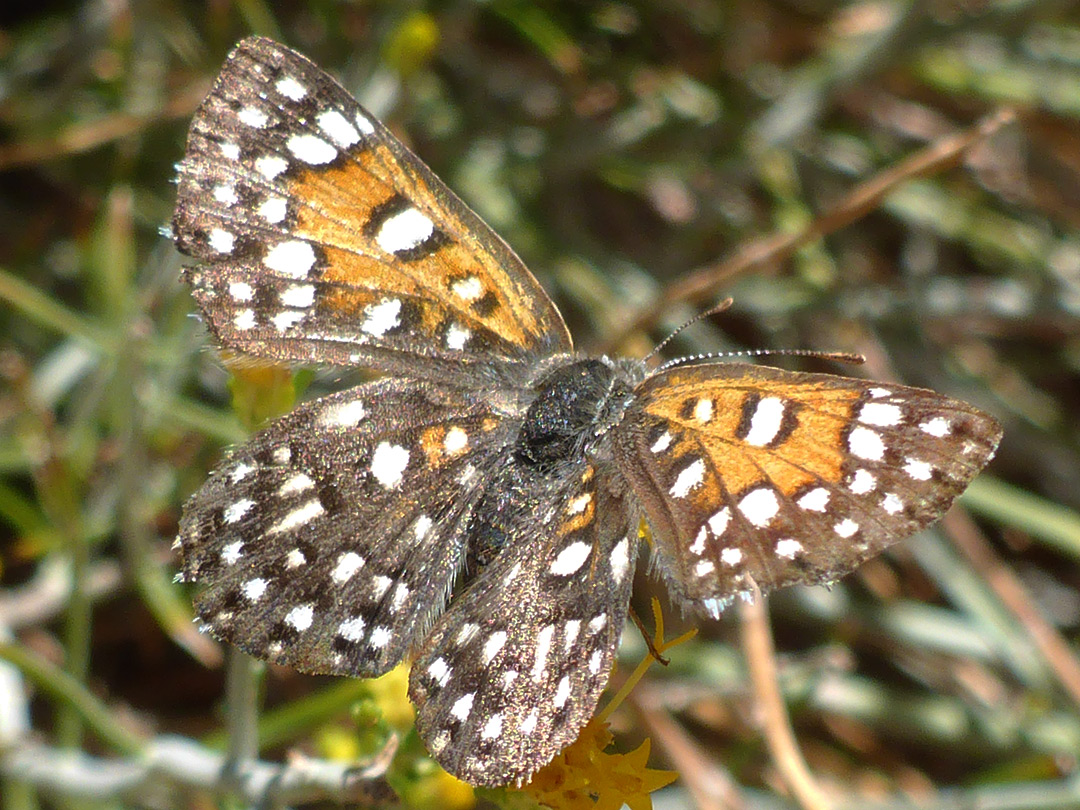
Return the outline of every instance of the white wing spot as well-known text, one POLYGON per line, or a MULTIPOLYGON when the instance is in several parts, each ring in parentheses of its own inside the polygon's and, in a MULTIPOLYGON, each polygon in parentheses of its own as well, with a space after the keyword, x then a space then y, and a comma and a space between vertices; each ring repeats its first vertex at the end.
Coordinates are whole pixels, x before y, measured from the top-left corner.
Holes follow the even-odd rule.
POLYGON ((254 299, 254 290, 250 284, 246 282, 233 282, 229 284, 229 294, 232 299, 238 302, 248 302, 254 299))
POLYGON ((595 676, 599 673, 602 661, 602 654, 600 650, 596 650, 590 657, 588 664, 589 673, 595 676))
POLYGON ((293 278, 305 278, 316 262, 316 255, 311 245, 305 241, 299 240, 289 240, 277 244, 267 252, 263 259, 263 264, 269 269, 293 278))
POLYGON ((448 681, 452 671, 446 662, 444 658, 440 657, 434 660, 428 668, 428 673, 435 681, 439 687, 444 687, 448 681))
POLYGON ((532 673, 531 673, 533 681, 538 682, 542 679, 545 670, 547 657, 550 650, 555 629, 554 625, 549 624, 542 628, 537 637, 537 643, 532 673))
POLYGON ((381 575, 373 577, 372 586, 372 591, 375 599, 380 599, 393 583, 393 579, 387 576, 381 575))
POLYGON ((239 160, 241 153, 239 146, 234 142, 222 142, 220 146, 221 153, 227 160, 234 161, 239 160))
POLYGON ((919 427, 922 431, 930 435, 940 438, 948 435, 951 430, 948 420, 942 417, 936 417, 920 424, 919 427))
POLYGON ((336 147, 327 141, 313 134, 306 133, 293 135, 286 141, 286 146, 292 154, 305 163, 312 165, 323 165, 331 162, 336 159, 339 153, 336 147))
POLYGON ((361 326, 361 331, 375 337, 382 337, 390 330, 400 325, 400 315, 402 304, 399 299, 385 299, 378 304, 368 306, 365 311, 366 317, 361 326))
POLYGON ((566 509, 567 514, 571 515, 575 515, 583 513, 591 502, 593 497, 591 493, 585 493, 571 500, 566 509))
POLYGON ((309 93, 305 87, 292 77, 284 77, 277 82, 276 87, 279 93, 294 101, 300 101, 309 93))
POLYGON ((310 307, 314 303, 315 289, 314 285, 307 284, 305 285, 291 285, 281 292, 279 299, 282 305, 289 307, 302 309, 310 307))
POLYGON ((865 469, 859 469, 854 474, 851 482, 849 488, 852 493, 858 495, 866 494, 874 490, 877 482, 875 476, 865 469))
POLYGON ((408 597, 410 591, 405 583, 398 583, 393 593, 391 608, 393 612, 399 611, 408 597))
POLYGON ((885 427, 899 425, 903 417, 901 408, 894 404, 872 402, 863 405, 860 410, 858 420, 866 424, 885 427))
POLYGON ((712 419, 714 408, 713 401, 708 398, 700 398, 696 404, 693 413, 694 419, 698 422, 703 424, 707 423, 712 419))
POLYGON ((370 466, 371 473, 385 489, 392 489, 399 485, 403 478, 403 474, 407 467, 410 457, 409 451, 404 447, 383 441, 376 446, 370 466))
POLYGON ((600 632, 607 625, 607 615, 604 613, 599 614, 590 621, 587 628, 589 635, 594 635, 600 632))
POLYGON ((285 465, 289 463, 291 459, 291 451, 287 445, 282 445, 275 449, 272 454, 272 458, 275 463, 279 465, 285 465))
POLYGON ((420 515, 416 520, 414 527, 414 535, 417 542, 424 540, 433 525, 432 519, 426 515, 420 515))
POLYGON ((785 405, 781 399, 774 397, 766 397, 759 401, 751 418, 750 428, 745 439, 747 443, 756 446, 765 446, 772 442, 780 431, 785 410, 785 405))
POLYGON ((213 191, 213 195, 216 200, 226 206, 231 206, 238 202, 238 198, 234 186, 222 184, 215 187, 213 191))
POLYGON ((699 458, 682 470, 669 490, 670 495, 677 498, 683 498, 692 490, 701 484, 704 480, 705 464, 703 460, 699 458))
POLYGON ((345 553, 340 556, 332 574, 332 578, 336 583, 341 584, 347 581, 353 577, 357 571, 361 569, 366 561, 358 554, 350 551, 345 553))
MULTIPOLYGON (((564 548, 550 565, 550 573, 557 576, 568 576, 578 571, 585 563, 591 552, 591 544, 581 541, 577 541, 564 548)), ((621 574, 616 578, 621 580, 621 574)))
POLYGON ((673 436, 669 431, 665 431, 655 442, 650 448, 651 452, 655 453, 659 453, 667 449, 671 444, 673 436))
POLYGON ((365 627, 365 620, 358 616, 341 623, 338 628, 337 634, 349 641, 355 642, 362 639, 365 627))
POLYGON ((482 283, 476 276, 468 276, 468 277, 454 281, 451 286, 451 291, 465 302, 472 302, 481 298, 484 292, 484 288, 482 283))
POLYGON ((278 522, 267 530, 266 534, 270 535, 290 531, 307 523, 322 514, 325 510, 316 498, 300 506, 289 513, 278 522))
POLYGON ((355 426, 366 417, 366 410, 361 400, 349 400, 344 402, 336 403, 326 408, 320 416, 319 421, 321 425, 347 428, 355 426))
POLYGON ((777 556, 786 559, 793 560, 803 549, 802 544, 795 540, 790 538, 785 538, 777 542, 775 549, 777 556))
POLYGON ((461 326, 456 323, 452 323, 448 329, 445 337, 447 348, 459 351, 463 350, 467 342, 471 336, 471 331, 461 326))
POLYGON ((443 443, 444 451, 449 455, 453 456, 457 455, 465 450, 468 444, 468 435, 465 430, 458 426, 452 426, 446 432, 443 443))
POLYGON ((255 107, 248 106, 240 110, 237 116, 241 123, 256 129, 261 129, 265 127, 269 119, 267 113, 255 107))
POLYGON ((881 398, 891 396, 892 392, 888 389, 883 388, 879 387, 876 387, 869 389, 869 395, 873 398, 881 398))
POLYGON ((284 220, 287 214, 287 204, 284 198, 274 196, 266 199, 258 206, 258 213, 265 221, 271 224, 278 224, 284 220))
POLYGON ((564 676, 559 682, 553 700, 553 704, 556 709, 562 708, 566 703, 570 695, 570 681, 569 676, 564 676))
POLYGON ((612 571, 612 575, 616 583, 619 584, 627 573, 629 562, 629 538, 624 537, 615 547, 611 552, 610 563, 612 571))
POLYGON ((330 110, 319 113, 316 117, 317 124, 329 137, 341 147, 348 148, 352 146, 360 140, 360 134, 352 124, 338 110, 330 110))
POLYGON ((718 537, 722 535, 726 529, 730 520, 731 513, 729 507, 724 507, 708 519, 707 523, 714 536, 718 537))
POLYGON ((516 670, 510 669, 503 672, 503 685, 504 689, 509 689, 513 683, 517 678, 519 674, 516 670))
POLYGON ((255 160, 254 165, 255 170, 267 180, 273 180, 288 168, 288 163, 284 158, 274 155, 266 155, 255 160))
POLYGON ((354 117, 354 119, 359 130, 363 135, 370 135, 375 132, 375 128, 371 120, 361 113, 357 112, 354 117))
POLYGON ((854 535, 858 531, 859 526, 856 522, 849 518, 846 518, 835 525, 834 530, 836 534, 843 538, 848 538, 854 535))
POLYGON ((697 577, 701 577, 705 576, 713 571, 715 567, 713 562, 706 560, 701 560, 695 567, 695 574, 697 577))
POLYGON ((237 313, 234 319, 234 327, 239 331, 245 331, 254 328, 256 324, 256 317, 253 309, 244 309, 237 313))
POLYGON ((501 630, 492 633, 488 638, 483 647, 483 661, 485 666, 491 663, 492 661, 505 644, 507 637, 507 633, 501 630))
POLYGON ((210 247, 218 253, 225 254, 231 253, 235 244, 235 235, 220 228, 213 228, 208 237, 208 243, 210 247))
POLYGON ((688 550, 695 555, 700 555, 704 552, 708 534, 708 530, 706 526, 702 525, 693 543, 689 546, 688 550))
POLYGON ((381 649, 386 647, 392 636, 391 631, 386 626, 375 626, 372 631, 370 642, 371 646, 376 649, 381 649))
POLYGON ((528 735, 534 731, 537 725, 538 717, 538 710, 534 708, 522 723, 520 727, 521 733, 528 735))
POLYGON ((768 525, 779 511, 779 502, 775 492, 771 489, 761 488, 751 491, 740 500, 738 507, 746 519, 755 526, 760 528, 768 525))
POLYGON ((407 251, 425 242, 435 232, 434 223, 426 216, 415 208, 409 207, 384 220, 377 233, 375 239, 380 248, 387 253, 395 253, 407 251))
POLYGON ((313 622, 314 614, 313 604, 305 604, 293 608, 285 617, 285 622, 301 632, 309 628, 313 622))
POLYGON ((244 498, 234 503, 225 509, 223 513, 223 519, 225 523, 235 523, 242 519, 244 516, 255 504, 253 500, 244 498))
POLYGON ((736 566, 743 560, 743 552, 737 548, 725 548, 721 553, 720 557, 722 564, 732 567, 736 566))
POLYGON ((229 477, 230 483, 236 484, 245 478, 257 469, 254 465, 249 464, 245 462, 241 462, 232 470, 229 477))
POLYGON ((475 693, 468 693, 456 701, 451 708, 450 714, 463 722, 469 717, 473 703, 475 693))
POLYGON ((864 427, 856 427, 849 433, 848 444, 850 452, 857 457, 872 460, 880 460, 884 457, 885 448, 881 437, 874 431, 864 427))
POLYGON ((244 583, 242 590, 244 597, 250 601, 254 602, 260 599, 266 591, 268 583, 265 579, 259 578, 255 578, 244 583))
POLYGON ((905 473, 910 477, 916 480, 924 481, 930 479, 932 474, 932 469, 930 464, 920 460, 909 458, 906 462, 904 469, 905 473))
POLYGON ((502 716, 499 712, 492 715, 484 726, 481 732, 482 739, 496 739, 501 735, 502 729, 502 716))
POLYGON ((444 750, 450 739, 450 735, 448 731, 444 730, 436 734, 429 745, 431 754, 438 755, 443 750, 444 750))
POLYGON ((580 631, 581 622, 575 619, 567 621, 564 627, 564 651, 569 653, 580 631))
POLYGON ((902 501, 895 493, 889 493, 884 498, 881 505, 884 510, 889 514, 893 515, 902 511, 904 506, 902 501))
POLYGON ((221 560, 224 565, 234 565, 242 556, 241 551, 243 547, 242 541, 235 541, 223 547, 221 555, 221 560))
POLYGON ((797 502, 798 506, 805 510, 820 512, 824 512, 829 501, 830 495, 829 491, 823 487, 818 487, 804 494, 797 502))
POLYGON ((299 567, 307 562, 306 558, 302 551, 298 548, 294 548, 286 555, 286 567, 289 569, 294 569, 299 567))
POLYGON ((290 328, 307 317, 305 313, 293 310, 285 310, 278 313, 270 319, 280 333, 284 333, 290 328))

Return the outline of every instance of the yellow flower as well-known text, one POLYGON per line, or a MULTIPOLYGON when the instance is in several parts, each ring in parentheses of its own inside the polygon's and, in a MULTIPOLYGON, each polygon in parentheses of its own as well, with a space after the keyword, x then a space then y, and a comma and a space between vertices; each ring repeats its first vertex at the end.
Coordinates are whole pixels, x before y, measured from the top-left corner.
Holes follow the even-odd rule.
MULTIPOLYGON (((637 749, 625 754, 604 752, 613 740, 607 719, 648 669, 654 659, 650 654, 639 665, 611 702, 586 725, 576 741, 566 748, 550 763, 535 774, 520 790, 542 804, 555 810, 618 810, 625 804, 633 810, 648 810, 652 807, 650 793, 674 781, 679 775, 675 772, 647 768, 651 740, 645 739, 637 749)), ((690 638, 694 630, 670 642, 663 641, 663 620, 658 601, 653 599, 656 634, 653 645, 657 652, 662 652, 690 638)))

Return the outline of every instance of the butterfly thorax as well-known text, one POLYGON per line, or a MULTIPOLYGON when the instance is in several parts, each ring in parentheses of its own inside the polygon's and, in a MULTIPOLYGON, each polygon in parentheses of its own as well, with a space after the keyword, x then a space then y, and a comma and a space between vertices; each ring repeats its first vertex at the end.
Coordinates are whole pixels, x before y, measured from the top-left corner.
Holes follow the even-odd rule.
POLYGON ((535 385, 536 397, 527 409, 514 454, 524 463, 545 471, 578 459, 583 460, 590 443, 606 433, 620 421, 632 396, 631 378, 622 369, 605 360, 591 358, 573 361, 551 371, 535 385))
POLYGON ((536 520, 544 494, 573 485, 593 460, 610 456, 605 437, 621 420, 632 398, 633 371, 605 360, 568 358, 565 362, 540 377, 529 392, 533 398, 525 412, 519 433, 499 471, 480 498, 471 517, 468 530, 468 568, 474 573, 490 563, 514 537, 521 535, 521 520, 536 520))

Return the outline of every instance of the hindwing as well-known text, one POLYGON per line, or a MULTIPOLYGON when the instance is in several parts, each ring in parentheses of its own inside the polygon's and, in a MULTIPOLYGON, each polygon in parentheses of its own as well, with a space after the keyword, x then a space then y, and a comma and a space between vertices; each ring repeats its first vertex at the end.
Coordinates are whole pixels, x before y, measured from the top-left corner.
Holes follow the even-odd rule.
POLYGON ((475 785, 497 785, 523 781, 575 738, 593 713, 606 684, 627 613, 638 545, 636 508, 606 490, 590 466, 582 465, 541 497, 537 509, 517 516, 513 540, 464 593, 456 597, 423 643, 412 669, 409 694, 417 708, 417 728, 435 759, 453 774, 475 785))
POLYGON ((266 428, 234 452, 187 504, 178 534, 184 579, 203 585, 195 600, 198 614, 212 634, 256 656, 315 673, 377 676, 397 664, 442 610, 463 560, 464 524, 482 489, 477 470, 493 466, 505 446, 507 426, 479 399, 429 383, 384 379, 308 403, 266 428))

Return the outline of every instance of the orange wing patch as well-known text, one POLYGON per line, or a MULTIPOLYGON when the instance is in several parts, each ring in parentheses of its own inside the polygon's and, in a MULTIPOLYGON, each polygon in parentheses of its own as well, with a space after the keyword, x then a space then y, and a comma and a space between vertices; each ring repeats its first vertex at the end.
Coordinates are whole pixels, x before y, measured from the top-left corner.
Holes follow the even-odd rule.
POLYGON ((769 386, 767 395, 762 395, 763 385, 749 376, 719 377, 706 387, 693 374, 670 373, 662 396, 648 401, 646 412, 672 425, 672 452, 676 457, 686 454, 703 455, 718 460, 723 489, 736 494, 767 479, 787 497, 818 480, 837 482, 843 477, 845 434, 861 391, 811 383, 769 386))

